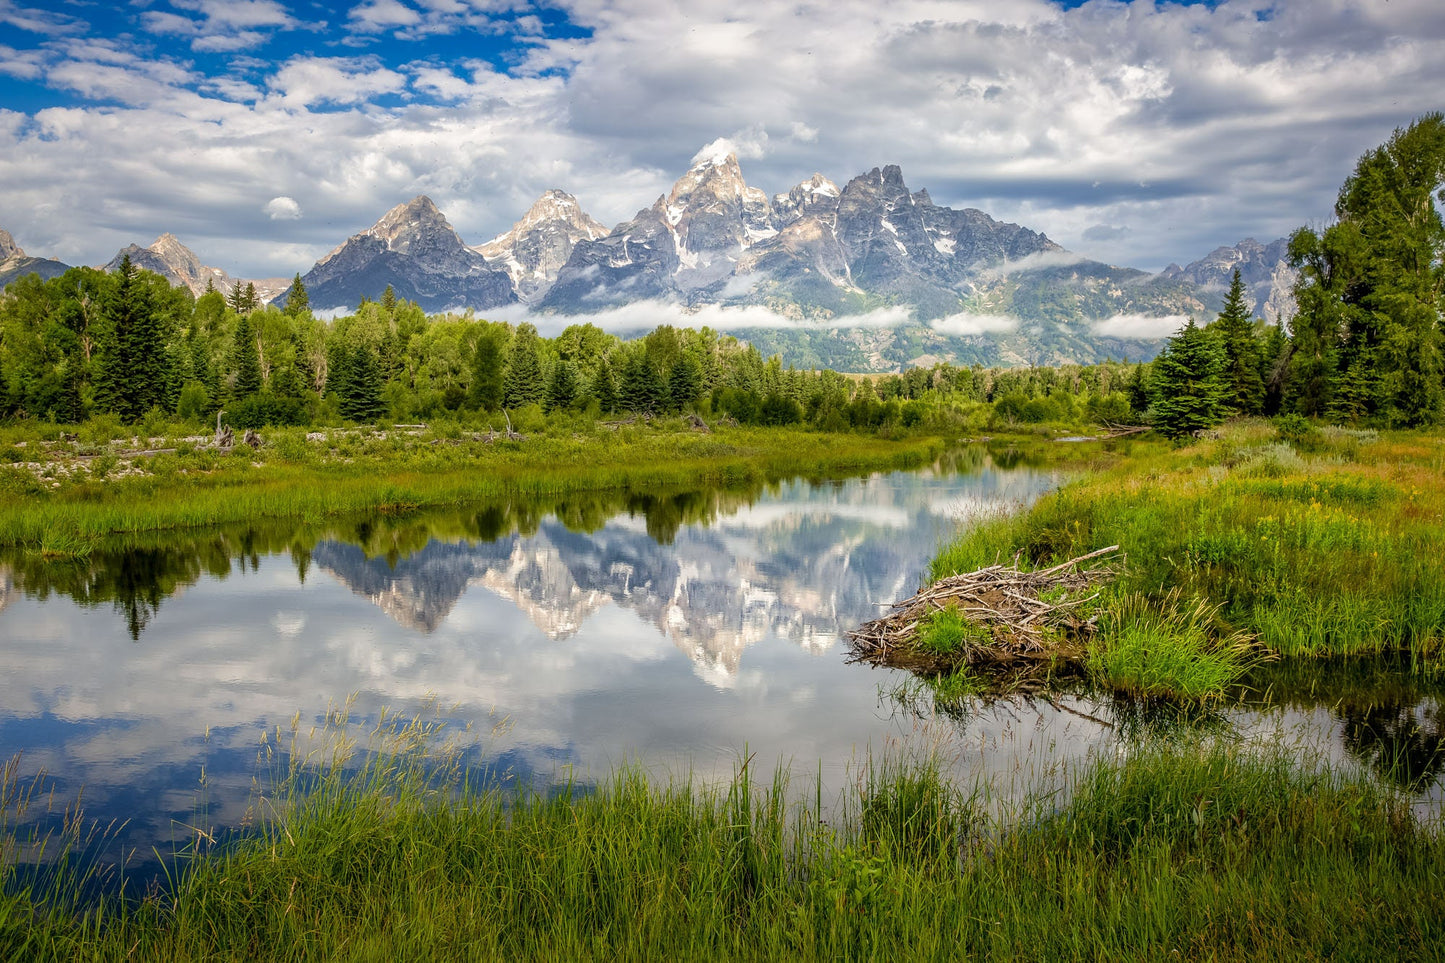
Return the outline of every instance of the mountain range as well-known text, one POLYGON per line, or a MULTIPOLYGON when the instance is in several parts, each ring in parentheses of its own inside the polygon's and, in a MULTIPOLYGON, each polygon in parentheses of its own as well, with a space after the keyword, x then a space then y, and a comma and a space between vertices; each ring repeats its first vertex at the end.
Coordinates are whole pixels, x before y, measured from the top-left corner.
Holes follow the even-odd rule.
MULTIPOLYGON (((1151 357, 1184 316, 1206 319, 1219 309, 1234 268, 1240 269, 1258 315, 1270 320, 1291 315, 1294 272, 1287 264, 1285 239, 1262 244, 1251 238, 1156 274, 1095 261, 1066 250, 1039 231, 995 219, 981 210, 935 205, 926 189, 910 191, 898 166, 875 168, 839 186, 820 173, 773 197, 746 183, 735 154, 717 152, 701 154, 668 192, 611 230, 585 213, 575 197, 561 190, 547 190, 509 231, 469 248, 429 197, 419 195, 337 246, 302 276, 312 307, 319 310, 349 309, 387 287, 430 312, 502 309, 585 318, 600 314, 646 304, 635 326, 650 329, 659 317, 711 309, 707 322, 736 316, 739 335, 797 365, 883 371, 936 360, 991 364, 1089 362, 1105 357, 1151 357)), ((198 293, 210 282, 223 291, 240 280, 207 265, 169 233, 145 248, 130 244, 105 267, 113 270, 122 256, 198 293)), ((27 257, 6 233, 0 233, 0 284, 33 269, 46 277, 64 271, 63 263, 27 257)), ((262 298, 284 306, 289 281, 267 278, 255 283, 262 298)))

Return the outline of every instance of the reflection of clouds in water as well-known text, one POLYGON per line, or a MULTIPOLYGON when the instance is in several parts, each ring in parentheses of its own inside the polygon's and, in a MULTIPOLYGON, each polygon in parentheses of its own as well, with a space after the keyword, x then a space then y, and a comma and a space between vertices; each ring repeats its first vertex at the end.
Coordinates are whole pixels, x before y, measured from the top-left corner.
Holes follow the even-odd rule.
POLYGON ((306 625, 307 619, 304 613, 288 611, 282 611, 275 614, 272 618, 272 626, 279 635, 290 638, 294 638, 302 632, 306 625))
MULTIPOLYGON (((26 749, 26 766, 45 765, 76 789, 84 783, 93 815, 131 815, 121 807, 182 814, 203 803, 213 825, 235 824, 245 807, 262 728, 287 726, 298 709, 306 726, 354 692, 356 715, 374 718, 384 705, 408 714, 436 699, 454 718, 485 723, 494 711, 512 722, 510 733, 488 738, 483 751, 545 781, 567 764, 596 779, 627 758, 694 770, 700 779, 729 777, 744 746, 763 763, 790 762, 809 783, 821 764, 827 793, 845 786, 868 756, 901 746, 938 746, 962 775, 996 778, 1003 798, 1037 784, 1063 785, 1063 767, 1110 744, 1107 729, 1045 705, 998 705, 977 711, 962 729, 949 723, 917 724, 880 706, 878 689, 906 678, 900 673, 844 664, 839 638, 851 625, 912 590, 935 547, 958 514, 1036 495, 1049 485, 1043 476, 986 470, 959 480, 894 474, 836 485, 788 484, 709 527, 683 526, 671 547, 650 540, 643 516, 617 516, 589 535, 545 521, 534 536, 484 543, 435 543, 396 564, 368 569, 367 590, 357 595, 359 557, 333 552, 332 569, 317 563, 303 587, 287 555, 262 556, 259 571, 223 579, 204 576, 185 594, 168 600, 136 643, 111 610, 79 607, 64 597, 15 599, 0 617, 0 744, 26 749), (379 607, 389 591, 416 611, 439 600, 438 616, 408 624, 379 607), (461 577, 430 584, 426 558, 436 567, 461 577), (210 786, 202 795, 196 779, 204 762, 210 786)), ((167 842, 168 816, 138 828, 133 843, 167 842)), ((1327 712, 1308 725, 1337 732, 1327 712)))

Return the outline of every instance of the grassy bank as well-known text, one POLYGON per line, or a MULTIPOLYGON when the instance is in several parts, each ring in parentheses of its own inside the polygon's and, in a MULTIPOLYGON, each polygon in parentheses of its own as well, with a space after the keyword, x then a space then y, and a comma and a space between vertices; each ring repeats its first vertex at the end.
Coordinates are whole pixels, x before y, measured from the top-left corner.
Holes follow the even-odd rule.
POLYGON ((402 752, 385 752, 348 771, 316 757, 292 769, 276 793, 259 801, 255 833, 186 862, 171 892, 139 901, 82 904, 68 887, 28 890, 8 867, 0 910, 0 957, 25 960, 732 959, 1435 959, 1445 938, 1445 857, 1438 825, 1415 822, 1402 798, 1361 778, 1300 765, 1298 757, 1191 743, 1137 750, 1083 773, 1062 809, 1053 797, 1031 799, 1005 823, 986 815, 978 797, 959 793, 929 763, 874 766, 841 811, 819 814, 810 794, 756 780, 747 763, 725 786, 659 785, 638 770, 623 770, 594 792, 459 791, 470 775, 415 750, 427 732, 412 726, 402 734, 402 752))
POLYGON ((1179 448, 1152 441, 1123 442, 1080 453, 1088 470, 1023 514, 993 520, 971 531, 938 555, 930 574, 938 578, 1021 556, 1026 564, 1043 566, 1116 543, 1128 554, 1127 568, 1103 595, 1089 664, 1097 678, 1142 693, 1215 693, 1242 676, 1261 655, 1324 657, 1404 652, 1422 669, 1438 671, 1445 651, 1445 435, 1316 429, 1284 436, 1268 422, 1246 421, 1228 425, 1215 438, 1179 448))
POLYGON ((708 433, 691 432, 680 421, 486 442, 466 432, 341 432, 309 440, 301 430, 268 432, 267 444, 256 452, 242 445, 229 453, 179 444, 174 451, 122 459, 106 452, 68 458, 52 449, 47 461, 19 462, 20 458, 38 458, 33 448, 10 450, 11 465, 0 465, 0 547, 24 546, 54 556, 70 555, 103 537, 279 518, 319 519, 363 511, 403 514, 419 508, 457 505, 480 499, 605 490, 660 491, 679 487, 751 485, 765 479, 911 467, 927 463, 943 449, 938 439, 885 440, 876 437, 779 429, 724 428, 708 433))

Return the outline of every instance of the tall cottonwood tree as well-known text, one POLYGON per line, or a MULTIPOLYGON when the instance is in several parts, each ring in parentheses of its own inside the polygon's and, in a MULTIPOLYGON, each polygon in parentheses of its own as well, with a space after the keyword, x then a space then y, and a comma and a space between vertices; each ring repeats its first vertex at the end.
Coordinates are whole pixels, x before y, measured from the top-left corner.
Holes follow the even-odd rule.
POLYGON ((1362 417, 1398 425, 1420 425, 1439 421, 1445 401, 1441 322, 1442 290, 1445 286, 1445 224, 1434 201, 1445 200, 1445 117, 1435 112, 1396 132, 1387 143, 1365 154, 1340 190, 1335 207, 1336 222, 1320 232, 1304 227, 1291 237, 1289 256, 1301 275, 1295 291, 1298 310, 1293 326, 1287 402, 1300 413, 1362 417))

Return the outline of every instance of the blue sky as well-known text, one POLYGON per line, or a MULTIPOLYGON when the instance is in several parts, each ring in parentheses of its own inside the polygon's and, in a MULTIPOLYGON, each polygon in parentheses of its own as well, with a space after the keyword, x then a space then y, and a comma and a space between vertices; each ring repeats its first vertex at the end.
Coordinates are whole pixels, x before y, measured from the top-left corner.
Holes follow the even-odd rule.
POLYGON ((101 264, 121 246, 172 231, 209 263, 246 276, 290 276, 412 195, 430 194, 470 244, 504 231, 545 188, 562 187, 608 225, 624 220, 668 188, 698 150, 721 137, 736 151, 751 184, 778 193, 819 170, 840 183, 876 165, 900 163, 909 184, 952 206, 973 206, 1034 228, 1085 255, 1154 270, 1252 235, 1264 241, 1328 216, 1335 191, 1360 154, 1445 99, 1445 21, 1435 0, 1235 0, 1198 4, 951 0, 839 0, 790 4, 757 0, 561 0, 543 7, 521 0, 382 0, 329 4, 300 0, 0 0, 0 223, 28 253, 101 264))

